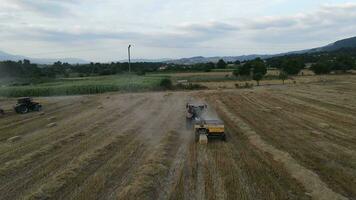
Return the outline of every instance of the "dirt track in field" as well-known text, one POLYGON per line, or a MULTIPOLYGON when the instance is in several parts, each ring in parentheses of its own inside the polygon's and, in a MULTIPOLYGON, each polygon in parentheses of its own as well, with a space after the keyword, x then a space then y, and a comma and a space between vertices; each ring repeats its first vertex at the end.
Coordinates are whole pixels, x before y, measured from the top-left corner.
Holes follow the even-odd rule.
POLYGON ((104 95, 42 98, 38 99, 44 106, 44 113, 32 113, 25 115, 17 115, 11 112, 11 100, 0 100, 8 114, 0 118, 0 199, 338 199, 355 199, 356 189, 356 81, 351 80, 342 81, 244 90, 209 91, 187 93, 183 92, 171 93, 113 94, 104 95), (185 126, 185 103, 192 97, 209 103, 224 121, 227 129, 227 142, 216 140, 210 141, 207 147, 195 144, 193 132, 185 126), (11 142, 7 139, 20 135, 20 140, 11 142), (46 127, 51 123, 56 123, 55 127, 46 127))

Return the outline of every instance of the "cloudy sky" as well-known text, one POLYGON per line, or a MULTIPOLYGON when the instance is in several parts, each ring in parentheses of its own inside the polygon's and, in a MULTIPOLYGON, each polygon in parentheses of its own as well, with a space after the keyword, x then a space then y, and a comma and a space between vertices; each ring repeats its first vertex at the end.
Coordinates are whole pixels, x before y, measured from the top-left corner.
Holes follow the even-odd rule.
POLYGON ((262 53, 268 54, 309 48, 321 46, 339 39, 356 36, 356 1, 330 0, 185 0, 54 0, 0 0, 0 50, 13 54, 42 58, 52 58, 75 57, 93 61, 114 61, 126 58, 127 52, 126 46, 130 43, 134 45, 132 54, 136 58, 173 58, 197 56, 223 56, 262 53))

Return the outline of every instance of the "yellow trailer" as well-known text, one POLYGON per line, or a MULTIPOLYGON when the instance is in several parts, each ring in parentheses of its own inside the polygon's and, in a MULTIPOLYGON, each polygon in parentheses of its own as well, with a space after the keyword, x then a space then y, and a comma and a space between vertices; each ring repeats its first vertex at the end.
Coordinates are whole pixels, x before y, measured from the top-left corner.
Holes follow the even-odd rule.
POLYGON ((197 122, 196 122, 194 126, 195 136, 196 141, 199 141, 200 135, 206 135, 208 139, 209 138, 219 138, 225 141, 226 139, 225 129, 224 124, 222 121, 218 120, 202 120, 197 122))

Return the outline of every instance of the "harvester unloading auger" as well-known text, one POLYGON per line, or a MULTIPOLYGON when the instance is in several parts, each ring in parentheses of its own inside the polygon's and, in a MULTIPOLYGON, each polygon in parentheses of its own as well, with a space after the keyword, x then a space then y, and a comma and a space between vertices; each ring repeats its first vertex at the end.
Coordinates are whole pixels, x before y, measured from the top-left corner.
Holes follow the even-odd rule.
POLYGON ((224 124, 221 120, 217 119, 210 119, 210 117, 205 117, 207 116, 206 114, 208 110, 208 106, 205 104, 201 104, 203 103, 196 104, 188 103, 186 106, 187 113, 186 111, 187 124, 188 123, 193 125, 195 136, 195 140, 198 142, 203 143, 207 143, 209 138, 220 138, 225 141, 226 139, 224 124))

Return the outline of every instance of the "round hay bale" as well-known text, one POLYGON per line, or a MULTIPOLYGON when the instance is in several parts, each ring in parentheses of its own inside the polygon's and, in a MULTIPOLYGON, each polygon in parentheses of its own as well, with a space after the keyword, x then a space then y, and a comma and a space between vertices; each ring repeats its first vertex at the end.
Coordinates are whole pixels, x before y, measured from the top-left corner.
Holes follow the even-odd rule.
POLYGON ((284 109, 281 107, 275 107, 275 109, 280 110, 284 109))
POLYGON ((57 124, 55 123, 51 123, 46 126, 49 128, 51 128, 57 126, 57 124))
POLYGON ((103 109, 105 107, 101 106, 96 107, 99 109, 103 109))
POLYGON ((44 112, 40 112, 39 115, 42 116, 46 114, 44 112))
POLYGON ((8 138, 7 141, 11 143, 15 142, 20 140, 22 138, 19 136, 13 136, 15 137, 8 138))

